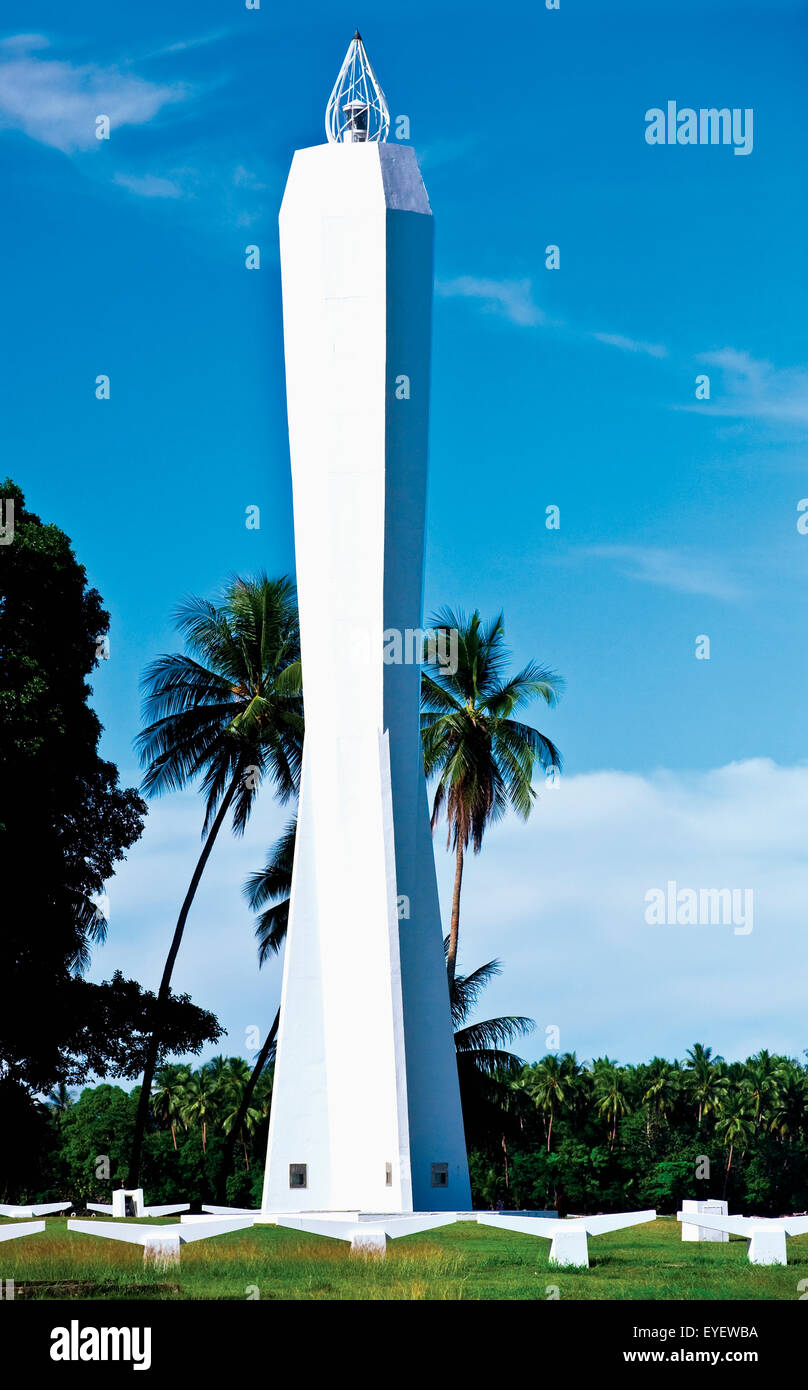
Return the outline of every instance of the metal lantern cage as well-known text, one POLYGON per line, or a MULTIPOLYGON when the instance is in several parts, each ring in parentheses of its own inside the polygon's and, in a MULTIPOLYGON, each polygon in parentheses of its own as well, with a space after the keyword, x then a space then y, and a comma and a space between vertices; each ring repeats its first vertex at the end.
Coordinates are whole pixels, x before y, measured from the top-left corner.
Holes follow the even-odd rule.
POLYGON ((389 133, 390 119, 385 97, 366 52, 358 30, 349 46, 326 109, 325 127, 328 141, 332 143, 386 141, 389 133))

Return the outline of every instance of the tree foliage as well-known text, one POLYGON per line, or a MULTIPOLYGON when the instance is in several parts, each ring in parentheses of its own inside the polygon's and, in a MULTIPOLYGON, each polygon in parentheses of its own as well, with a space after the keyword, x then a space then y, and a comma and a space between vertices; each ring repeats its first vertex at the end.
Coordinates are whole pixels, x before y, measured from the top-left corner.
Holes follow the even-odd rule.
POLYGON ((761 1052, 743 1062, 728 1063, 697 1043, 683 1061, 654 1058, 648 1063, 624 1066, 605 1056, 582 1066, 573 1054, 549 1054, 511 1079, 513 1103, 502 1108, 501 1122, 476 1149, 471 1162, 475 1199, 483 1204, 577 1212, 648 1206, 674 1212, 684 1198, 727 1196, 732 1210, 782 1214, 808 1208, 808 1068, 795 1059, 761 1052), (502 1143, 507 1141, 507 1174, 502 1143))
MULTIPOLYGON (((153 1019, 154 997, 120 975, 100 985, 83 979, 93 945, 105 939, 108 924, 96 902, 117 864, 140 836, 147 807, 135 789, 120 788, 116 766, 99 755, 102 727, 90 703, 90 681, 110 619, 63 531, 29 511, 20 488, 7 479, 0 494, 14 508, 11 542, 0 546, 0 878, 3 906, 3 932, 0 947, 0 1071, 9 1112, 30 1103, 31 1092, 82 1081, 91 1073, 134 1076, 142 1065, 143 1044, 153 1019)), ((215 1019, 184 998, 172 1000, 169 1046, 194 1051, 220 1035, 215 1019)), ((38 1127, 32 1111, 31 1134, 38 1127)))

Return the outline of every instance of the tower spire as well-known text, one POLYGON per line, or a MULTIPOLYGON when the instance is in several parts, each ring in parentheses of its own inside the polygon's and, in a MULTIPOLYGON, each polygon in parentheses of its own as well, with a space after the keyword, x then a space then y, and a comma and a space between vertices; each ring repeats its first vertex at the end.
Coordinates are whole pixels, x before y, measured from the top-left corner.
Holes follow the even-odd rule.
POLYGON ((366 52, 360 33, 357 29, 348 49, 327 105, 325 123, 327 138, 330 143, 371 142, 386 142, 389 133, 390 119, 385 97, 366 52))

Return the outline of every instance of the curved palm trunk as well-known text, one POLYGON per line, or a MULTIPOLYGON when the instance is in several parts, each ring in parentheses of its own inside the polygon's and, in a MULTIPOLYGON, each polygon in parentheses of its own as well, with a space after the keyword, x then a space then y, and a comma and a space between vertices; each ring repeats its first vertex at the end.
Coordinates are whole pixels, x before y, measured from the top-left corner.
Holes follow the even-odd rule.
POLYGON ((226 1181, 231 1165, 237 1136, 241 1130, 259 1077, 264 1069, 271 1049, 275 1042, 279 1025, 280 1010, 278 1009, 264 1044, 259 1054, 241 1100, 237 1114, 225 1140, 222 1163, 219 1175, 217 1197, 220 1202, 225 1201, 226 1181))
POLYGON ((734 1141, 730 1143, 727 1167, 726 1166, 725 1175, 722 1193, 722 1199, 726 1198, 726 1194, 730 1169, 731 1169, 734 1146, 734 1141))
POLYGON ((143 1143, 151 1090, 157 1065, 162 1033, 162 1022, 170 990, 171 978, 189 913, 208 858, 236 791, 240 775, 237 773, 223 799, 205 842, 180 911, 158 993, 154 1028, 147 1052, 137 1111, 127 1182, 129 1188, 138 1188, 143 1143))
POLYGON ((460 899, 464 862, 464 848, 462 839, 458 838, 456 853, 456 866, 452 902, 449 945, 447 955, 447 973, 450 991, 454 983, 458 949, 460 906, 460 899))

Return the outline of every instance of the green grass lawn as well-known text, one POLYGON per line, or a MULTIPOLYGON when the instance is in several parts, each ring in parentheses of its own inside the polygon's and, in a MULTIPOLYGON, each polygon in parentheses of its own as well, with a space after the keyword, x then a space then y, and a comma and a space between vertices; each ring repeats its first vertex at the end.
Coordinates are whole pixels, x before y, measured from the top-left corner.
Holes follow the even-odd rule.
POLYGON ((748 1264, 745 1240, 731 1238, 729 1243, 682 1243, 679 1222, 664 1217, 654 1223, 589 1239, 590 1269, 557 1269, 548 1265, 549 1241, 465 1223, 389 1242, 386 1257, 352 1256, 346 1243, 274 1227, 258 1227, 183 1247, 180 1267, 161 1271, 144 1263, 141 1247, 66 1231, 66 1219, 48 1219, 46 1232, 18 1242, 0 1243, 0 1280, 14 1280, 16 1298, 55 1299, 219 1299, 412 1300, 547 1299, 553 1297, 580 1300, 682 1299, 796 1300, 798 1281, 808 1279, 808 1236, 788 1240, 788 1267, 761 1268, 748 1264))

